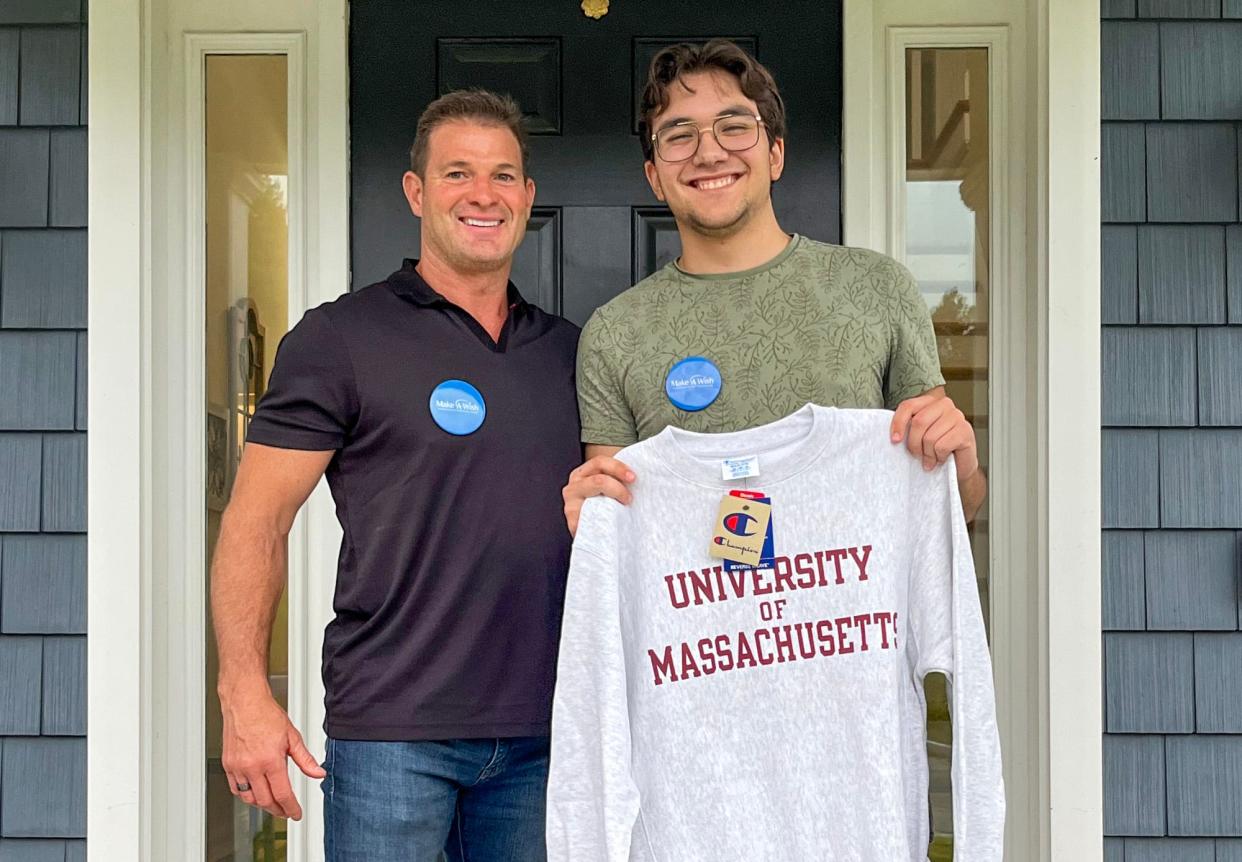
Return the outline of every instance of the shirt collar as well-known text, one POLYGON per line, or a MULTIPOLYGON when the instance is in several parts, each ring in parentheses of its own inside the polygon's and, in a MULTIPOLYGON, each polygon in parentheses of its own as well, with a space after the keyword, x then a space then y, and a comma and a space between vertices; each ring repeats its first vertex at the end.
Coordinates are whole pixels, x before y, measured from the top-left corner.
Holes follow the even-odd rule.
MULTIPOLYGON (((419 306, 429 307, 454 304, 433 289, 423 278, 416 268, 418 259, 405 258, 403 262, 402 268, 389 276, 388 282, 396 293, 409 299, 419 306)), ((527 303, 510 280, 507 287, 508 306, 511 311, 524 307, 527 303)))

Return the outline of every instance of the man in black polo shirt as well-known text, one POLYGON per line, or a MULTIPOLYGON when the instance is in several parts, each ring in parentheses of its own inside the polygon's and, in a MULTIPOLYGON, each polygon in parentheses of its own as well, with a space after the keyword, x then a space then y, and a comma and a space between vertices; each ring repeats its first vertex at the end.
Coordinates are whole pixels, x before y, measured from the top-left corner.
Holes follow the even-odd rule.
POLYGON ((450 94, 431 104, 420 118, 404 186, 412 211, 422 219, 421 256, 381 282, 310 310, 281 343, 265 398, 254 417, 215 555, 211 602, 220 654, 219 688, 224 720, 223 765, 237 796, 278 816, 302 816, 286 775, 288 756, 310 777, 323 778, 328 860, 432 860, 443 848, 451 860, 543 860, 544 792, 557 640, 570 543, 562 512, 561 483, 581 459, 573 377, 577 327, 527 304, 508 281, 513 252, 522 239, 534 196, 518 109, 512 100, 477 91, 450 94), (322 770, 267 687, 267 645, 286 570, 286 537, 296 513, 325 471, 343 531, 334 604, 324 643, 328 751, 322 770))

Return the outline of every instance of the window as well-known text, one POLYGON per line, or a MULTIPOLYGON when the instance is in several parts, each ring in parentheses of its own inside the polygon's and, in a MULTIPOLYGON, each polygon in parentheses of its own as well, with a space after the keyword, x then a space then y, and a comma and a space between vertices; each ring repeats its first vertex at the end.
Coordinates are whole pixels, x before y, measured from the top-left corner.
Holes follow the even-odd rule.
MULTIPOLYGON (((981 47, 909 47, 905 49, 904 260, 915 277, 931 311, 947 393, 968 418, 976 432, 981 467, 987 470, 989 425, 989 325, 991 205, 989 127, 989 50, 981 47)), ((951 859, 953 822, 950 780, 952 738, 945 678, 936 674, 926 681, 930 778, 931 862, 951 859)), ((989 624, 989 585, 988 506, 986 502, 969 529, 985 622, 989 624)))
MULTIPOLYGON (((289 267, 288 175, 289 171, 287 102, 288 57, 278 54, 208 54, 205 73, 206 331, 206 543, 209 569, 224 507, 228 500, 249 421, 266 386, 278 342, 288 327, 289 267)), ((206 642, 206 708, 205 857, 207 861, 270 862, 286 859, 286 823, 235 799, 221 765, 222 719, 216 689, 218 658, 208 602, 206 642)), ((281 599, 269 648, 268 679, 277 702, 288 709, 288 594, 281 599)))

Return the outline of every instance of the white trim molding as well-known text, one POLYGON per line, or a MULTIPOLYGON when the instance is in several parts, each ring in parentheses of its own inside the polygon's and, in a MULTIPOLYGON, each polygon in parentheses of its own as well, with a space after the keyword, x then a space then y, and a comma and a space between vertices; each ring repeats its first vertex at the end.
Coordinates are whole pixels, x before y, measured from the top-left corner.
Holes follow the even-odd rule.
POLYGON ((143 130, 150 114, 144 88, 147 47, 143 7, 139 0, 91 0, 88 63, 91 144, 88 150, 88 350, 90 427, 87 442, 88 575, 87 742, 87 829, 90 859, 148 859, 149 791, 144 778, 149 770, 150 692, 149 588, 149 414, 142 408, 149 403, 149 270, 144 244, 149 185, 149 152, 144 146, 143 130))
POLYGON ((1039 541, 1045 639, 1042 643, 1047 757, 1047 830, 1051 859, 1097 862, 1103 858, 1101 561, 1100 258, 1100 0, 1040 0, 1038 7, 1038 143, 1036 261, 1043 302, 1039 310, 1040 496, 1041 529, 1039 541))
MULTIPOLYGON (((91 253, 89 274, 92 426, 89 440, 88 553, 91 651, 88 673, 88 852, 91 862, 204 858, 206 569, 204 490, 204 356, 205 318, 204 65, 207 54, 281 54, 288 57, 289 324, 311 306, 336 297, 348 287, 347 8, 345 0, 274 0, 257 6, 244 0, 91 0, 91 107, 97 122, 90 149, 91 253)), ((313 751, 323 752, 323 697, 317 657, 330 607, 339 531, 325 487, 314 492, 289 538, 290 714, 313 751)), ((295 769, 293 782, 308 816, 289 830, 289 859, 313 860, 322 846, 321 793, 295 769)))

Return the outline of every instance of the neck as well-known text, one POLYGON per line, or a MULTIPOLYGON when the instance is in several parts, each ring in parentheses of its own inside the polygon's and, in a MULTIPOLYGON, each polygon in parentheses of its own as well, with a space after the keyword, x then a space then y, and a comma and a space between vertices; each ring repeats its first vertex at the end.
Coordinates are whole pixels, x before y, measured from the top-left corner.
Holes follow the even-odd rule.
POLYGON ((779 255, 789 243, 790 237, 781 229, 769 204, 762 216, 749 221, 737 232, 724 236, 705 235, 685 226, 678 225, 682 248, 679 264, 684 271, 694 274, 717 274, 743 271, 762 265, 779 255))
POLYGON ((510 266, 506 265, 496 271, 478 272, 464 272, 452 267, 432 250, 424 246, 416 270, 432 289, 471 315, 496 341, 508 315, 508 298, 507 289, 510 266))

